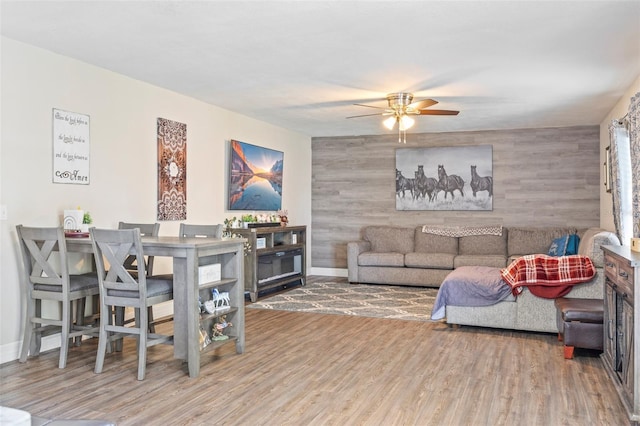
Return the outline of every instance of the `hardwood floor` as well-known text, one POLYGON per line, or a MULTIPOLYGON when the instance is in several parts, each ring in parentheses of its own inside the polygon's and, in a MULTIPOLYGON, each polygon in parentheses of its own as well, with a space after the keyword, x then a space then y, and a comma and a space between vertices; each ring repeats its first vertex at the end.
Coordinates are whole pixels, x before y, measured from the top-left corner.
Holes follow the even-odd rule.
MULTIPOLYGON (((136 353, 134 340, 126 341, 124 352, 107 355, 103 374, 93 374, 97 339, 92 339, 70 350, 67 368, 57 369, 58 350, 42 354, 24 364, 14 361, 0 366, 0 405, 26 410, 38 415, 56 418, 100 418, 113 420, 120 425, 173 425, 200 424, 247 425, 628 425, 623 407, 613 386, 606 376, 599 356, 593 352, 577 350, 574 360, 564 360, 562 348, 555 335, 468 327, 450 328, 444 324, 250 309, 246 309, 246 353, 236 355, 233 345, 223 347, 203 361, 199 378, 189 379, 185 365, 172 358, 172 348, 161 345, 149 349, 146 380, 136 381, 136 353)), ((326 276, 308 279, 326 281, 326 276)))

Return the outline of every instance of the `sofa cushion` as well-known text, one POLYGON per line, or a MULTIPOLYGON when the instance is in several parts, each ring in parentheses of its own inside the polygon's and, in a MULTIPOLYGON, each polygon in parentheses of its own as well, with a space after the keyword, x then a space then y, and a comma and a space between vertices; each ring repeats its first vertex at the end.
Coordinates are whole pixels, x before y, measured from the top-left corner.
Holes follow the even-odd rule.
POLYGON ((371 243, 372 252, 387 252, 406 253, 414 251, 414 233, 412 228, 395 227, 387 226, 369 226, 364 229, 363 239, 371 243))
POLYGON ((506 255, 459 255, 455 256, 454 263, 454 267, 457 268, 463 266, 484 266, 498 268, 503 268, 507 266, 506 255))
POLYGON ((459 253, 465 255, 497 255, 506 256, 507 250, 507 229, 503 227, 503 233, 501 236, 489 235, 467 236, 459 238, 459 253))
POLYGON ((458 254, 458 238, 456 237, 443 236, 422 232, 422 226, 415 228, 415 252, 426 253, 443 253, 458 254))
POLYGON ((565 255, 574 255, 578 254, 578 250, 580 238, 577 234, 570 234, 568 240, 565 255))
POLYGON ((553 240, 550 246, 547 254, 550 256, 556 256, 554 257, 563 256, 566 254, 567 247, 569 239, 569 235, 567 234, 553 240))
POLYGON ((422 253, 414 252, 405 254, 405 264, 407 267, 422 268, 445 269, 454 269, 454 261, 455 255, 450 253, 422 253))
POLYGON ((567 234, 573 234, 577 232, 576 228, 568 227, 514 227, 508 229, 508 243, 507 247, 509 256, 515 256, 533 254, 546 254, 553 240, 567 234))
POLYGON ((384 266, 401 267, 405 266, 404 263, 404 254, 400 253, 386 252, 387 253, 371 252, 361 253, 358 257, 358 262, 359 266, 384 266))

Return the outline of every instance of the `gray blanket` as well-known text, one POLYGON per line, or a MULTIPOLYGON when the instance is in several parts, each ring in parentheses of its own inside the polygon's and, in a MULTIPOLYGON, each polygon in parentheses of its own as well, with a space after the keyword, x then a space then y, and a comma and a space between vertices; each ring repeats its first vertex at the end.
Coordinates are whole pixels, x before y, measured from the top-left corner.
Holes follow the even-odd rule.
POLYGON ((445 318, 445 309, 446 305, 463 306, 488 306, 509 298, 513 299, 511 288, 502 280, 500 268, 481 266, 462 266, 452 271, 445 279, 440 287, 432 311, 431 320, 439 320, 445 318))

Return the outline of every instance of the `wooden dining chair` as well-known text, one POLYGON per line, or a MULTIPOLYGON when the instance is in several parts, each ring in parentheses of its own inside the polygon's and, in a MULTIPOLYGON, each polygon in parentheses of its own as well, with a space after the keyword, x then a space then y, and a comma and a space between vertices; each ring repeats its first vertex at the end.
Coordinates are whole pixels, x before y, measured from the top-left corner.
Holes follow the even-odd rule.
MULTIPOLYGON (((160 223, 134 223, 124 222, 120 221, 117 229, 139 229, 141 237, 146 236, 150 236, 155 237, 159 235, 160 223)), ((153 276, 154 256, 144 256, 144 270, 147 277, 153 276)), ((135 256, 129 256, 125 262, 125 267, 134 275, 138 273, 137 260, 135 256)), ((149 331, 153 333, 155 332, 155 325, 157 324, 154 318, 153 309, 150 307, 148 311, 149 321, 149 331)), ((116 309, 116 315, 117 321, 120 323, 128 323, 131 321, 124 321, 124 309, 116 309)), ((172 275, 163 275, 162 278, 168 278, 172 275)), ((120 350, 120 343, 116 349, 120 350)))
MULTIPOLYGON (((139 228, 141 236, 150 236, 155 237, 159 235, 160 223, 134 223, 124 222, 120 221, 117 229, 132 229, 139 228)), ((154 256, 145 256, 144 269, 147 276, 153 275, 154 256)), ((126 266, 128 270, 137 273, 136 256, 129 256, 126 261, 126 266)))
POLYGON ((26 295, 26 306, 22 346, 20 356, 20 362, 26 362, 28 355, 37 356, 40 351, 42 337, 59 332, 61 340, 59 362, 59 368, 65 368, 70 340, 84 335, 97 336, 99 328, 92 325, 84 325, 84 303, 79 303, 87 297, 99 294, 98 278, 95 273, 87 273, 79 275, 70 275, 67 260, 67 252, 65 236, 62 228, 51 227, 47 228, 16 226, 22 258, 21 279, 23 290, 26 295), (62 305, 60 319, 42 318, 42 300, 56 301, 62 305), (76 320, 72 319, 74 300, 76 304, 76 320))
POLYGON ((224 227, 222 224, 212 225, 200 225, 180 223, 179 236, 182 237, 193 237, 212 238, 221 239, 224 227))
POLYGON ((96 374, 102 372, 108 344, 128 336, 137 337, 138 359, 138 380, 143 380, 145 376, 147 347, 159 344, 173 344, 173 336, 149 333, 149 308, 155 304, 173 300, 173 283, 171 279, 148 277, 145 270, 144 255, 139 228, 114 230, 90 228, 100 290, 100 323, 98 351, 95 369, 96 374), (113 322, 111 313, 114 308, 134 308, 136 324, 127 326, 113 322), (136 257, 137 273, 133 275, 127 268, 127 259, 131 253, 136 257), (110 269, 105 269, 105 259, 110 269))

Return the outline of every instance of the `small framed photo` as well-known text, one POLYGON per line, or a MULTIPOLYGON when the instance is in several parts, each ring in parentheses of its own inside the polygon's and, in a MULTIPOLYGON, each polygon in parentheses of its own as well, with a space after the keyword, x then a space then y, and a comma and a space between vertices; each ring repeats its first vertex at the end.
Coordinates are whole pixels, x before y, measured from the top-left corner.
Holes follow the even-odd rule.
POLYGON ((262 249, 266 248, 266 238, 262 237, 256 239, 256 249, 262 249))
POLYGON ((293 244, 297 244, 297 234, 295 233, 293 233, 291 237, 291 243, 293 244))

